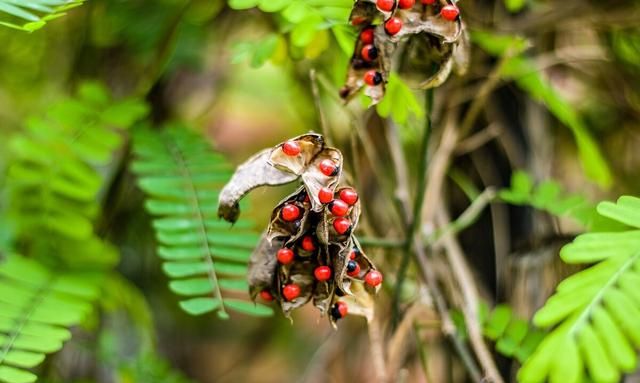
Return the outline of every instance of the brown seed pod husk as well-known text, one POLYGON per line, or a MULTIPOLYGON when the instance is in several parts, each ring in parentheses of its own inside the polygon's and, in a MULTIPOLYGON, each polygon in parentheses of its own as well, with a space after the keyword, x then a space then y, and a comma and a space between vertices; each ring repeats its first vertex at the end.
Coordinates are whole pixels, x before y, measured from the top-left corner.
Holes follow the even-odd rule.
POLYGON ((266 235, 269 240, 281 237, 288 237, 286 244, 289 245, 297 240, 309 227, 310 210, 311 206, 310 203, 304 201, 302 197, 306 195, 306 191, 304 187, 300 187, 293 193, 281 201, 273 210, 270 223, 266 235), (300 209, 300 217, 298 220, 289 222, 282 219, 281 214, 283 207, 288 204, 292 204, 296 206, 300 209))
POLYGON ((299 154, 295 156, 290 156, 284 153, 282 149, 284 142, 279 144, 271 150, 269 157, 270 164, 277 168, 297 175, 301 175, 309 165, 314 158, 324 149, 324 138, 319 134, 311 133, 298 136, 290 140, 298 144, 301 150, 299 154))
POLYGON ((264 232, 257 246, 254 250, 248 262, 248 271, 247 278, 249 286, 250 297, 254 300, 261 290, 267 289, 271 292, 273 296, 277 296, 272 289, 274 285, 276 273, 277 261, 276 252, 283 247, 284 242, 282 238, 271 240, 270 241, 264 232))
POLYGON ((296 261, 289 265, 279 265, 278 270, 277 277, 281 307, 284 315, 289 319, 291 311, 304 305, 310 300, 313 295, 314 284, 315 280, 313 274, 316 263, 313 259, 302 261, 296 261), (301 292, 299 296, 291 301, 287 301, 282 295, 282 291, 284 286, 293 283, 298 284, 301 292))
POLYGON ((312 204, 312 210, 319 213, 325 206, 319 201, 318 194, 321 188, 326 187, 331 189, 335 188, 339 181, 342 173, 343 161, 343 157, 340 151, 334 148, 327 147, 317 154, 317 155, 309 164, 305 171, 302 175, 302 179, 312 204), (319 168, 319 164, 324 160, 331 160, 337 165, 337 173, 332 176, 328 176, 322 173, 319 168))

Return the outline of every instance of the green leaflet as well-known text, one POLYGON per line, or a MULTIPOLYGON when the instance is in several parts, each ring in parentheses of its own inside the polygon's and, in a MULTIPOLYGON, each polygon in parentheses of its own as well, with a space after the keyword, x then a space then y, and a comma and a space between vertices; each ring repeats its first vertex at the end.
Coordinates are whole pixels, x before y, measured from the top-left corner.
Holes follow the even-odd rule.
POLYGON ((236 296, 241 292, 247 293, 246 273, 248 259, 259 237, 252 229, 254 223, 247 221, 240 221, 233 227, 217 218, 218 193, 230 177, 232 168, 219 154, 214 153, 209 145, 203 138, 181 125, 171 125, 160 131, 141 128, 134 131, 134 150, 137 156, 132 168, 137 173, 139 185, 147 195, 146 208, 154 217, 153 224, 159 244, 158 255, 164 260, 163 269, 171 279, 169 286, 172 291, 185 298, 180 303, 181 309, 194 316, 216 311, 220 318, 228 318, 227 310, 258 316, 271 315, 272 311, 269 307, 251 302, 228 298, 227 294, 231 292, 236 296))
MULTIPOLYGON (((547 380, 554 382, 581 382, 584 375, 597 382, 617 382, 623 373, 635 370, 637 363, 636 351, 640 346, 640 296, 637 289, 640 278, 640 230, 630 230, 619 232, 606 232, 582 234, 561 250, 561 258, 568 263, 598 263, 569 277, 559 284, 556 292, 535 315, 534 322, 537 326, 553 328, 530 358, 526 360, 518 376, 522 382, 541 382, 547 380), (558 362, 557 355, 562 356, 558 362)), ((640 227, 640 198, 626 196, 620 198, 617 203, 601 202, 596 209, 603 216, 628 226, 640 227)))
POLYGON ((122 131, 146 114, 146 107, 141 101, 132 99, 114 101, 107 90, 98 83, 88 82, 80 85, 75 98, 58 101, 51 105, 46 116, 29 119, 23 132, 12 137, 9 146, 11 156, 8 168, 8 179, 10 202, 10 213, 17 223, 17 233, 34 237, 38 234, 54 235, 70 241, 96 241, 93 235, 93 220, 99 210, 98 195, 104 177, 96 168, 108 166, 114 153, 123 143, 122 131))
POLYGON ((544 103, 551 113, 561 122, 570 129, 575 138, 581 163, 587 177, 604 187, 609 187, 612 182, 612 175, 607 163, 594 139, 591 135, 575 108, 566 100, 562 96, 542 74, 536 66, 535 62, 520 55, 527 45, 526 40, 516 36, 502 35, 497 35, 484 31, 474 31, 471 39, 483 49, 492 55, 503 56, 507 54, 514 55, 506 60, 501 73, 502 77, 512 80, 533 98, 544 103))
POLYGON ((34 382, 37 377, 24 369, 35 367, 44 360, 45 354, 55 352, 62 348, 64 342, 70 338, 68 327, 79 324, 92 308, 91 303, 98 295, 103 274, 94 272, 79 272, 60 270, 49 270, 37 262, 18 255, 10 255, 0 266, 0 382, 9 383, 25 383, 34 382))
POLYGON ((46 22, 65 15, 65 11, 74 7, 82 5, 85 0, 0 0, 0 13, 4 14, 0 25, 28 32, 32 32, 43 27, 46 22))

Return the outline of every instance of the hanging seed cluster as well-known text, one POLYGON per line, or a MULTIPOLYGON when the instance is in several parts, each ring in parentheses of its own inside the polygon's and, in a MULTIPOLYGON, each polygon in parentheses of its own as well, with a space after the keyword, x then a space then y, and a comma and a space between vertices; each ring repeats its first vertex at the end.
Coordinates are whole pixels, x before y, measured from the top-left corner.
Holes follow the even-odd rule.
POLYGON ((426 66, 424 80, 417 81, 416 87, 424 89, 439 86, 445 81, 453 69, 459 74, 465 73, 468 65, 469 45, 464 25, 461 20, 459 9, 452 0, 356 0, 350 18, 351 23, 359 29, 359 37, 356 42, 345 86, 340 90, 340 95, 345 101, 354 96, 361 88, 365 87, 365 92, 372 100, 374 104, 381 100, 385 92, 385 86, 394 63, 395 51, 406 51, 400 46, 411 47, 410 59, 431 65, 426 66), (435 72, 431 66, 436 66, 435 72))
POLYGON ((250 190, 263 185, 279 185, 301 180, 302 184, 295 192, 284 199, 273 210, 269 225, 252 255, 249 264, 248 281, 252 298, 278 302, 285 316, 289 317, 291 311, 312 301, 323 316, 327 313, 332 324, 349 313, 364 316, 371 320, 373 313, 373 297, 382 284, 382 275, 364 253, 353 233, 360 217, 360 203, 357 192, 352 187, 340 185, 343 157, 339 150, 325 146, 323 136, 316 134, 305 134, 260 152, 239 167, 232 178, 222 191, 219 198, 219 215, 227 221, 235 222, 240 214, 238 202, 250 190))

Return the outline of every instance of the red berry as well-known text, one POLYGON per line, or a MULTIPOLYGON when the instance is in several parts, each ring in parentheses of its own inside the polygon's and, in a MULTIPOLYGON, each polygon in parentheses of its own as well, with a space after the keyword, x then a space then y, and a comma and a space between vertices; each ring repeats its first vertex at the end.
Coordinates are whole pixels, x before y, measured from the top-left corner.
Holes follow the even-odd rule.
POLYGON ((356 250, 352 250, 349 256, 350 261, 351 260, 355 260, 355 259, 357 256, 357 252, 356 250))
POLYGON ((392 36, 397 34, 401 29, 403 24, 401 20, 399 18, 395 17, 391 17, 390 19, 385 22, 384 26, 385 30, 388 34, 392 36))
POLYGON ((409 9, 413 8, 414 4, 415 4, 415 0, 399 0, 398 3, 398 7, 401 9, 409 9))
POLYGON ((271 301, 274 299, 271 293, 267 290, 262 290, 259 294, 262 299, 266 301, 271 301))
POLYGON ((308 194, 305 193, 303 202, 307 203, 310 202, 310 198, 308 194))
POLYGON ((374 40, 374 28, 369 27, 364 29, 363 29, 361 33, 360 34, 360 40, 365 44, 372 44, 374 40))
POLYGON ((458 18, 459 14, 459 10, 457 6, 453 5, 447 5, 443 7, 442 8, 440 12, 440 13, 443 18, 450 21, 454 21, 458 18))
POLYGON ((294 253, 291 249, 287 248, 282 248, 278 250, 277 254, 277 258, 278 262, 284 265, 290 264, 294 259, 294 253))
POLYGON ((327 266, 318 266, 314 271, 314 275, 317 280, 322 282, 326 281, 330 279, 332 274, 331 269, 327 266))
POLYGON ((282 290, 283 295, 287 301, 290 301, 296 298, 300 295, 301 291, 300 287, 296 284, 291 283, 293 284, 288 284, 284 286, 283 291, 282 290))
POLYGON ((375 270, 370 270, 365 276, 365 283, 373 287, 375 287, 381 284, 383 279, 382 274, 379 272, 375 270))
POLYGON ((351 21, 351 24, 355 26, 363 23, 366 21, 366 18, 361 16, 355 16, 357 17, 353 17, 351 21))
POLYGON ((295 156, 299 154, 301 150, 300 146, 297 142, 293 141, 287 141, 282 145, 282 149, 285 154, 289 156, 295 156))
POLYGON ((371 44, 367 44, 362 48, 361 53, 361 57, 366 61, 370 61, 368 62, 375 60, 378 56, 378 52, 376 47, 371 44))
POLYGON ((354 260, 350 260, 347 265, 347 275, 353 277, 354 277, 358 276, 361 270, 360 265, 354 260))
POLYGON ((303 237, 302 241, 301 246, 305 251, 307 251, 311 252, 316 250, 316 245, 314 240, 312 236, 308 235, 303 237))
POLYGON ((341 301, 339 301, 335 303, 334 308, 334 314, 335 316, 339 315, 339 318, 343 318, 347 315, 348 311, 348 307, 346 303, 341 301))
POLYGON ((345 202, 339 199, 335 200, 333 200, 329 205, 329 209, 333 215, 341 217, 347 214, 349 210, 349 205, 345 202))
POLYGON ((338 167, 335 163, 335 162, 329 159, 325 159, 320 162, 319 167, 320 170, 324 175, 329 176, 334 176, 336 175, 338 171, 338 167))
POLYGON ((342 189, 339 193, 339 198, 343 201, 350 205, 354 205, 358 200, 358 195, 357 193, 354 189, 348 188, 344 189, 342 189))
POLYGON ((376 70, 370 70, 365 73, 364 78, 364 82, 370 86, 375 86, 381 83, 382 81, 382 76, 379 71, 378 73, 376 70))
POLYGON ((296 205, 292 204, 287 204, 282 208, 281 215, 282 219, 288 222, 294 221, 298 219, 300 216, 300 210, 296 205))
POLYGON ((389 12, 393 9, 394 5, 394 0, 377 0, 376 3, 377 7, 381 10, 384 11, 389 12))
POLYGON ((319 190, 318 194, 318 198, 321 203, 325 204, 330 202, 333 200, 334 192, 329 188, 323 187, 319 190))
POLYGON ((333 225, 334 228, 338 234, 342 235, 348 232, 351 228, 351 221, 348 219, 343 217, 339 217, 334 220, 333 225))
POLYGON ((421 3, 425 5, 431 5, 435 4, 436 0, 421 0, 421 3))

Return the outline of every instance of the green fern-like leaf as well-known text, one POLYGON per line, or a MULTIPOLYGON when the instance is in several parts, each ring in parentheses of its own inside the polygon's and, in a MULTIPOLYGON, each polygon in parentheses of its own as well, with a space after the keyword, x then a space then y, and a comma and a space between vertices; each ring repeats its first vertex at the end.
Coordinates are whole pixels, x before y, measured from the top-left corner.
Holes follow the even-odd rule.
POLYGON ((104 180, 106 167, 111 162, 113 152, 119 148, 125 138, 121 132, 146 113, 146 106, 137 100, 112 101, 107 90, 97 83, 85 83, 80 87, 76 98, 61 101, 53 104, 45 118, 32 118, 27 122, 25 131, 11 139, 9 146, 12 155, 8 170, 12 214, 18 227, 17 232, 35 238, 38 234, 50 242, 52 235, 74 241, 91 241, 95 244, 99 242, 93 235, 93 221, 99 210, 98 196, 104 180))
POLYGON ((0 12, 7 15, 12 19, 4 21, 0 21, 0 25, 28 32, 32 32, 41 28, 49 21, 65 15, 67 10, 82 5, 85 0, 0 0, 0 12))
POLYGON ((180 302, 180 306, 189 314, 198 315, 214 311, 222 318, 228 318, 227 309, 254 315, 271 315, 272 311, 269 307, 237 299, 238 292, 247 293, 248 287, 245 278, 248 259, 259 238, 250 228, 254 225, 248 221, 238 221, 233 228, 217 218, 217 204, 219 191, 232 174, 232 168, 221 155, 213 152, 206 140, 182 126, 172 126, 160 131, 154 131, 144 128, 136 132, 134 140, 134 150, 139 158, 133 165, 133 169, 139 176, 139 187, 149 195, 145 207, 155 217, 153 224, 159 243, 158 254, 164 261, 163 269, 172 280, 169 286, 174 293, 188 298, 180 302))
POLYGON ((640 261, 640 198, 622 197, 615 203, 605 202, 598 204, 597 213, 633 228, 626 231, 616 232, 588 233, 578 236, 573 242, 563 248, 560 255, 566 263, 597 263, 592 266, 566 279, 559 284, 556 292, 535 315, 534 324, 543 327, 555 327, 526 362, 518 375, 522 382, 541 382, 548 379, 552 382, 581 382, 586 375, 594 382, 619 382, 621 373, 633 371, 637 363, 637 350, 640 346, 640 261))
POLYGON ((61 349, 64 342, 70 338, 71 334, 68 328, 81 322, 85 316, 91 309, 91 301, 98 296, 101 274, 95 273, 49 270, 37 262, 17 255, 10 255, 0 266, 0 383, 27 383, 34 382, 38 376, 26 370, 41 364, 46 354, 55 352, 61 349))
POLYGON ((544 332, 532 326, 526 321, 515 316, 511 308, 507 305, 502 304, 495 307, 493 311, 489 314, 483 322, 483 334, 489 339, 496 342, 495 345, 497 351, 504 355, 515 359, 521 362, 525 361, 533 352, 544 336, 544 332))

